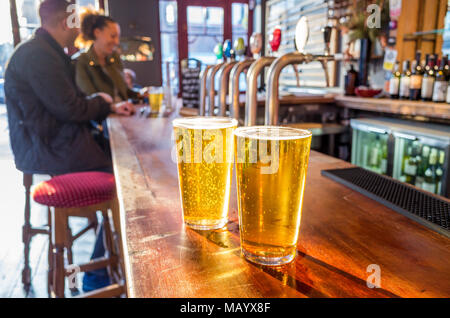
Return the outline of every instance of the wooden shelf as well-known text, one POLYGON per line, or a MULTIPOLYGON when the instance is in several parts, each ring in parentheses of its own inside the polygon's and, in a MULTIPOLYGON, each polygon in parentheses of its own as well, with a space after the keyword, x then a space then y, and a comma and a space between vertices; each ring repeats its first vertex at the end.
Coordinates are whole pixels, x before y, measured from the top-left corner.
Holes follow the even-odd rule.
POLYGON ((444 103, 424 102, 420 101, 398 100, 387 99, 365 98, 339 95, 334 97, 336 105, 349 108, 370 111, 397 114, 416 116, 423 116, 431 118, 446 119, 450 120, 450 105, 444 103))

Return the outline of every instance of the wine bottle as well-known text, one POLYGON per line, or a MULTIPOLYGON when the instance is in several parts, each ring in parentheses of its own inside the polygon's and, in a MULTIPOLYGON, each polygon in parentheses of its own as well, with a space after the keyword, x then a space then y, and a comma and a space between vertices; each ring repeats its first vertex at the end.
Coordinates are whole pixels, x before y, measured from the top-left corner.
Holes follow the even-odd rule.
POLYGON ((394 71, 392 74, 389 84, 389 93, 391 98, 394 99, 398 99, 399 97, 399 88, 400 84, 401 74, 399 70, 399 63, 398 60, 395 64, 394 71))
POLYGON ((443 57, 440 62, 439 68, 437 73, 436 74, 436 79, 434 85, 433 93, 433 97, 432 98, 433 102, 437 102, 442 103, 446 101, 447 91, 448 87, 448 83, 446 79, 445 70, 445 61, 443 57))
POLYGON ((426 68, 425 66, 425 70, 422 81, 421 94, 421 99, 424 101, 431 101, 433 93, 433 89, 435 80, 434 59, 432 56, 427 56, 428 62, 426 68))
POLYGON ((440 66, 441 59, 439 59, 437 54, 434 54, 433 57, 434 64, 433 69, 434 67, 435 75, 438 71, 440 66))
POLYGON ((421 62, 424 72, 425 73, 429 71, 430 67, 429 63, 430 59, 430 54, 426 54, 425 56, 425 60, 421 62))
POLYGON ((358 85, 358 72, 355 71, 354 68, 353 64, 350 64, 350 69, 345 76, 345 95, 350 96, 354 96, 355 94, 355 89, 358 85))
POLYGON ((376 135, 376 137, 374 141, 371 146, 369 157, 368 165, 371 170, 380 173, 381 159, 381 144, 379 135, 376 135))
POLYGON ((387 174, 388 160, 388 147, 386 142, 384 142, 382 148, 381 162, 380 169, 382 174, 387 174))
POLYGON ((449 81, 450 79, 450 67, 449 62, 448 55, 444 56, 443 55, 444 65, 444 72, 446 77, 446 81, 449 81))
POLYGON ((449 104, 450 104, 450 81, 448 81, 447 84, 447 90, 446 103, 449 104))
POLYGON ((417 187, 422 187, 422 183, 424 182, 424 177, 426 169, 427 171, 428 166, 430 150, 430 147, 425 145, 422 149, 422 152, 419 165, 418 168, 416 180, 415 185, 417 187))
POLYGON ((436 171, 436 182, 437 186, 436 190, 436 194, 441 195, 443 195, 442 190, 443 173, 444 169, 445 152, 441 150, 440 152, 439 150, 439 160, 438 165, 436 171))
POLYGON ((420 59, 421 57, 421 52, 417 50, 415 62, 414 60, 412 70, 410 81, 410 100, 419 100, 420 98, 422 85, 423 75, 423 68, 422 68, 420 59))
POLYGON ((432 193, 436 193, 437 186, 436 183, 436 175, 437 153, 437 149, 433 148, 430 153, 428 169, 425 172, 424 181, 422 185, 422 189, 424 189, 424 190, 432 193))
POLYGON ((405 177, 405 182, 406 182, 410 184, 415 184, 415 180, 417 173, 417 166, 415 153, 413 153, 413 149, 415 149, 411 146, 410 145, 407 149, 407 154, 404 158, 403 167, 403 173, 406 178, 405 177))
POLYGON ((402 99, 409 99, 409 90, 411 73, 410 66, 410 62, 411 61, 407 60, 403 62, 403 72, 400 81, 399 97, 402 99))

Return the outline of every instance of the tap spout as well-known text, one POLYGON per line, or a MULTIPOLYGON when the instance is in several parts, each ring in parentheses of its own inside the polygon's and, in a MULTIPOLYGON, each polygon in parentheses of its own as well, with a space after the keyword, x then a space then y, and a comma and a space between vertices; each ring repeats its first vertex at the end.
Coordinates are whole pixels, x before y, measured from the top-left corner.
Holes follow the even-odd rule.
POLYGON ((258 77, 265 67, 271 65, 275 61, 275 57, 261 57, 251 64, 247 76, 247 89, 245 111, 245 126, 252 126, 256 124, 257 110, 257 83, 258 77))
POLYGON ((265 120, 265 125, 278 125, 279 117, 279 79, 282 69, 288 65, 295 64, 309 63, 313 61, 317 61, 323 64, 335 58, 329 55, 317 55, 305 54, 296 52, 283 55, 275 60, 270 67, 268 73, 268 90, 266 95, 265 120))
POLYGON ((199 115, 201 116, 205 116, 206 101, 207 93, 207 79, 208 71, 215 65, 207 65, 205 69, 201 72, 200 77, 200 90, 199 111, 199 115))
POLYGON ((217 73, 220 69, 225 63, 226 62, 223 62, 216 65, 215 65, 208 71, 207 76, 206 85, 207 83, 207 88, 209 91, 209 104, 208 115, 213 117, 214 113, 215 103, 215 92, 216 94, 215 87, 215 77, 217 73))
POLYGON ((232 61, 224 64, 222 66, 219 70, 217 74, 218 78, 220 79, 219 86, 219 92, 218 90, 219 98, 220 116, 224 116, 226 115, 227 105, 227 97, 228 89, 229 85, 230 73, 232 69, 237 62, 236 61, 232 61))
POLYGON ((239 87, 239 79, 241 74, 245 69, 249 68, 251 64, 256 60, 253 59, 246 59, 246 60, 236 63, 231 70, 230 74, 229 89, 230 112, 232 118, 239 119, 239 98, 240 94, 239 87))

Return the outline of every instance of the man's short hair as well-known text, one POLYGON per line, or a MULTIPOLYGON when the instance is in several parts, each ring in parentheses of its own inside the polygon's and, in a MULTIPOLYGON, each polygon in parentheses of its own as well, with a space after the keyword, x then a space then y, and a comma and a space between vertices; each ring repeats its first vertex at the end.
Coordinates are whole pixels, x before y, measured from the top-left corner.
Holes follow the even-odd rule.
POLYGON ((65 0, 44 0, 39 7, 39 14, 41 21, 42 25, 52 26, 56 26, 58 22, 59 22, 63 19, 69 15, 67 8, 71 3, 65 0))

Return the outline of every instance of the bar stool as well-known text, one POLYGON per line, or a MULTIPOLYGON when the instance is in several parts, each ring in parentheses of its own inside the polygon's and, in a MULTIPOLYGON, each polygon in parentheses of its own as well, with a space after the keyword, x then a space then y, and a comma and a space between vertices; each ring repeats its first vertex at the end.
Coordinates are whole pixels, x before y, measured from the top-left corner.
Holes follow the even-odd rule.
MULTIPOLYGON (((51 251, 52 247, 51 242, 50 224, 51 220, 51 209, 48 207, 47 225, 39 227, 32 226, 31 221, 31 189, 34 177, 33 174, 29 174, 23 173, 23 185, 25 189, 24 224, 22 228, 22 239, 24 246, 24 264, 22 272, 22 282, 27 293, 30 289, 31 283, 30 250, 30 246, 33 237, 39 234, 49 235, 49 258, 51 255, 51 251)), ((98 226, 97 218, 95 215, 89 218, 89 222, 87 226, 71 237, 71 243, 73 242, 91 229, 96 230, 98 226)), ((68 257, 68 263, 73 265, 72 248, 72 244, 67 247, 68 257)), ((74 292, 77 290, 73 289, 71 290, 74 292)))
POLYGON ((50 297, 64 297, 65 283, 65 277, 73 274, 73 268, 80 272, 86 272, 106 267, 112 282, 109 286, 85 294, 80 297, 118 297, 125 293, 124 282, 120 258, 121 252, 119 240, 120 233, 118 227, 118 206, 116 197, 114 176, 108 173, 98 172, 85 172, 62 175, 55 177, 48 181, 42 182, 33 189, 32 197, 36 202, 49 207, 51 216, 50 229, 51 237, 50 241, 48 282, 50 297), (105 256, 91 261, 86 264, 75 266, 66 266, 64 256, 66 251, 69 263, 72 259, 71 246, 76 236, 72 236, 68 221, 70 217, 84 217, 92 220, 96 215, 96 211, 101 211, 103 218, 104 234, 105 256), (114 221, 112 223, 117 227, 113 229, 108 211, 112 212, 114 221))

